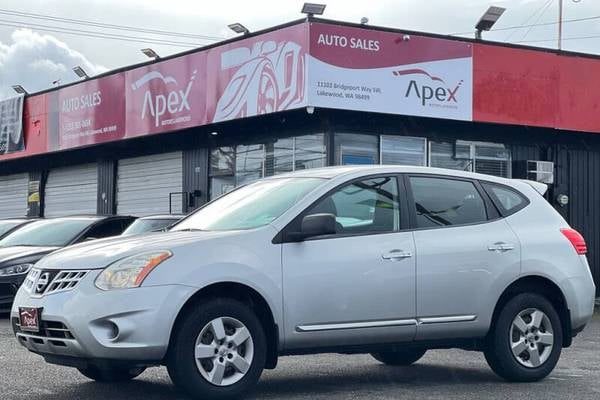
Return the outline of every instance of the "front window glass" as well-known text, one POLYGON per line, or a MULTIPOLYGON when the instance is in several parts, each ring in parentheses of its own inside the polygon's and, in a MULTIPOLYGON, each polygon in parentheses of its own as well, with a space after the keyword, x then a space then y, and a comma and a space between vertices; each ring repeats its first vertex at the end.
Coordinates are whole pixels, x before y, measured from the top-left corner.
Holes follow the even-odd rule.
POLYGON ((210 203, 175 226, 172 230, 235 230, 256 228, 270 223, 281 215, 297 202, 325 181, 319 178, 282 178, 259 181, 240 188, 221 197, 210 203))
POLYGON ((168 219, 139 219, 135 221, 123 232, 122 236, 130 235, 134 235, 143 233, 159 231, 173 224, 178 220, 168 219))
POLYGON ((341 188, 331 195, 323 199, 309 210, 307 214, 329 213, 335 215, 337 223, 337 230, 339 234, 358 233, 391 232, 398 230, 399 226, 399 212, 398 191, 396 177, 379 177, 352 183, 341 188))
POLYGON ((473 183, 466 181, 439 178, 419 177, 411 177, 410 181, 416 208, 418 228, 468 224, 482 222, 488 220, 484 202, 473 183))
POLYGON ((0 247, 17 246, 65 246, 82 233, 87 227, 96 221, 92 219, 51 219, 47 220, 33 222, 19 229, 0 240, 0 247))
POLYGON ((22 223, 18 221, 0 221, 0 237, 4 235, 7 232, 22 223))

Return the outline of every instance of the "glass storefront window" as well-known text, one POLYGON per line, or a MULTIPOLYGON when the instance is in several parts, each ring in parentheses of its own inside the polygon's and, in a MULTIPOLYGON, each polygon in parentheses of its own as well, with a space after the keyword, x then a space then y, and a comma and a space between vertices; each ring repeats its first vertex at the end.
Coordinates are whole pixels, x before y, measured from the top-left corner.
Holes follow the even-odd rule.
POLYGON ((381 163, 388 165, 409 165, 422 166, 426 165, 426 139, 417 137, 397 136, 381 135, 381 163))
POLYGON ((430 166, 435 167, 472 171, 485 174, 504 177, 511 177, 511 157, 510 152, 503 144, 482 142, 477 142, 457 141, 456 143, 446 142, 430 142, 430 166))
POLYGON ((335 133, 335 165, 358 165, 379 164, 379 138, 375 135, 354 134, 344 133, 335 133))
POLYGON ((211 179, 210 186, 211 200, 231 190, 237 186, 246 184, 266 176, 271 176, 303 169, 322 167, 326 166, 326 150, 324 133, 287 138, 283 138, 264 144, 240 145, 233 147, 224 147, 213 149, 210 156, 210 173, 211 179))

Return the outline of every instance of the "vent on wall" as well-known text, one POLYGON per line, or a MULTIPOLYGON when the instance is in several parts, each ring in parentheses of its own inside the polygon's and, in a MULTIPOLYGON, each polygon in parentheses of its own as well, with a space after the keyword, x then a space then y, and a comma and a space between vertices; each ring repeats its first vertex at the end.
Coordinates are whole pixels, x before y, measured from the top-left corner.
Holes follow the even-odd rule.
POLYGON ((513 167, 513 177, 516 178, 526 179, 547 184, 554 184, 554 163, 548 161, 524 160, 522 161, 515 161, 513 167))

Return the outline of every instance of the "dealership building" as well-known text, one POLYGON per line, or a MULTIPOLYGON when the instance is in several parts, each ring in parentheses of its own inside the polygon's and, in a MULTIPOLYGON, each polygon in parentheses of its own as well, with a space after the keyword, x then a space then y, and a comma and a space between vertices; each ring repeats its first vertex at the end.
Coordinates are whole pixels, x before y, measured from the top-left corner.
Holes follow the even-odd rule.
POLYGON ((591 55, 503 44, 319 19, 311 17, 195 50, 125 68, 7 102, 4 109, 18 114, 17 129, 0 131, 0 218, 29 215, 49 217, 76 214, 124 214, 139 215, 187 212, 237 186, 259 178, 302 169, 345 164, 396 164, 429 166, 473 171, 505 177, 533 179, 549 184, 548 200, 587 239, 589 261, 597 286, 600 282, 600 228, 600 168, 600 58, 591 55))

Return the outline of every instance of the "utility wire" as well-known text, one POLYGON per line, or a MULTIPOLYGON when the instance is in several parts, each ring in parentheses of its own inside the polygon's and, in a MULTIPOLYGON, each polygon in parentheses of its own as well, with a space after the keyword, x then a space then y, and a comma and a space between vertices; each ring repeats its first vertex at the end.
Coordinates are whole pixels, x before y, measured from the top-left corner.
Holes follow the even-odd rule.
MULTIPOLYGON (((538 23, 534 24, 520 25, 505 27, 501 28, 491 29, 490 32, 503 31, 517 29, 530 27, 535 26, 545 26, 556 25, 560 22, 555 21, 554 22, 538 23)), ((566 23, 587 21, 600 19, 600 16, 594 16, 590 17, 579 18, 575 19, 563 20, 563 24, 566 23)), ((451 33, 450 35, 454 36, 457 35, 472 34, 472 31, 467 31, 465 32, 451 33)))
POLYGON ((139 43, 156 44, 187 48, 200 47, 200 44, 195 43, 191 43, 171 41, 142 37, 125 36, 121 35, 106 34, 97 32, 55 27, 33 24, 14 23, 10 21, 0 19, 0 26, 19 28, 27 28, 41 31, 88 37, 95 38, 109 39, 139 43))
MULTIPOLYGON (((551 4, 553 3, 553 0, 548 0, 544 7, 543 7, 541 12, 538 16, 534 22, 536 25, 546 12, 551 4)), ((523 41, 531 31, 534 27, 535 26, 531 26, 531 28, 530 26, 522 37, 521 36, 521 41, 523 41)))
POLYGON ((96 27, 113 29, 161 35, 165 36, 178 37, 193 39, 210 40, 217 41, 225 39, 224 37, 185 33, 136 27, 122 25, 102 23, 93 21, 76 19, 24 12, 9 10, 0 8, 0 14, 51 21, 80 25, 84 25, 96 27))
MULTIPOLYGON (((600 35, 593 35, 589 36, 579 36, 564 38, 561 40, 580 40, 591 39, 600 38, 600 35)), ((551 42, 555 42, 557 38, 553 38, 553 39, 530 40, 515 42, 518 43, 532 43, 551 42)))
MULTIPOLYGON (((544 12, 543 11, 552 0, 548 0, 547 3, 543 4, 540 8, 536 9, 535 12, 530 15, 521 25, 522 26, 528 24, 540 11, 544 12)), ((506 38, 505 41, 509 41, 512 36, 519 30, 517 29, 513 29, 506 38)), ((533 23, 537 23, 537 21, 533 23)))

